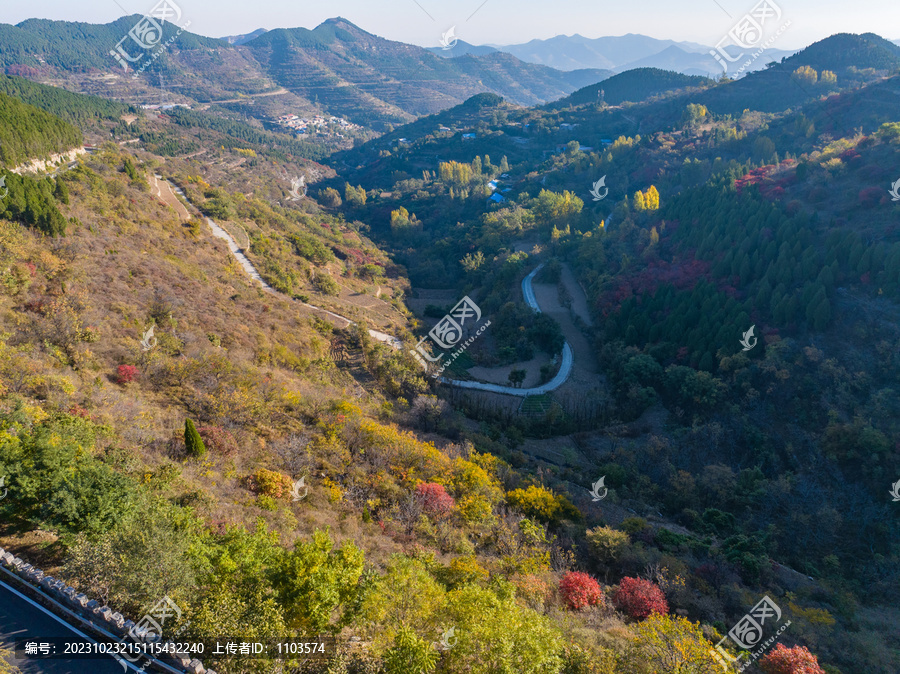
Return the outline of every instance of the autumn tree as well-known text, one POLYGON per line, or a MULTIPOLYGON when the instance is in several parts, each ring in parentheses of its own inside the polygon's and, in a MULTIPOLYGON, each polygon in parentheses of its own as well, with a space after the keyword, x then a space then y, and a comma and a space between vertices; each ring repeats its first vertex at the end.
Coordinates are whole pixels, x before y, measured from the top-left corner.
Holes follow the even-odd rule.
POLYGON ((560 594, 565 604, 569 609, 577 611, 587 607, 603 603, 603 595, 599 583, 589 574, 582 572, 569 572, 560 580, 559 587, 560 594))
POLYGON ((817 83, 818 77, 817 71, 810 66, 799 66, 792 74, 791 76, 793 80, 803 85, 811 86, 817 83))
POLYGON ((425 511, 432 514, 442 515, 451 511, 455 504, 454 500, 446 491, 443 485, 432 483, 420 483, 415 490, 415 494, 425 511))
POLYGON ((633 657, 646 663, 651 672, 687 674, 712 674, 721 672, 721 666, 713 655, 714 652, 710 644, 704 637, 699 625, 684 618, 665 615, 652 615, 637 626, 637 638, 634 645, 633 657))
POLYGON ((641 620, 646 618, 652 614, 666 614, 669 609, 668 604, 662 591, 656 584, 648 580, 637 578, 625 577, 613 593, 613 602, 618 609, 624 612, 632 619, 641 620))
POLYGON ((825 670, 820 667, 816 656, 805 647, 799 645, 789 648, 779 643, 774 650, 764 656, 760 661, 760 668, 767 674, 825 674, 825 670))
POLYGON ((607 564, 615 560, 628 544, 630 540, 627 533, 604 526, 599 526, 585 532, 590 550, 600 562, 607 564))

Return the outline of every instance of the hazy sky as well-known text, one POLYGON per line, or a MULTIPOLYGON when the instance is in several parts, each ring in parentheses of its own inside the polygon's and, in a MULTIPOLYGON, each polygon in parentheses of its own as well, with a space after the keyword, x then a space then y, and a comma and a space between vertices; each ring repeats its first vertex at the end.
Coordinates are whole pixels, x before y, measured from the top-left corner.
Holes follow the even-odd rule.
MULTIPOLYGON (((368 31, 390 39, 426 46, 437 46, 442 33, 455 24, 458 38, 474 44, 510 44, 576 32, 587 37, 640 33, 655 37, 714 44, 756 4, 756 0, 526 0, 299 0, 173 0, 182 8, 184 19, 192 21, 189 31, 213 37, 245 33, 258 28, 297 27, 313 28, 327 18, 341 16, 368 31)), ((875 32, 889 39, 900 39, 900 0, 774 0, 784 12, 781 21, 791 20, 791 25, 772 47, 787 49, 799 48, 836 32, 875 32)), ((146 14, 158 0, 30 0, 26 2, 1 1, 0 22, 14 24, 31 17, 105 24, 125 14, 146 14)))

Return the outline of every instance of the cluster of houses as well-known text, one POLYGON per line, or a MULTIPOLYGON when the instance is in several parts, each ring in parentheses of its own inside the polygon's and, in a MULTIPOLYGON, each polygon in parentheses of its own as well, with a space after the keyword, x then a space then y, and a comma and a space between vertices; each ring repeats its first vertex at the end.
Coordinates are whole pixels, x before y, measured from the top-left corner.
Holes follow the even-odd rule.
POLYGON ((492 193, 488 199, 488 203, 503 203, 507 201, 507 197, 503 195, 513 190, 509 187, 501 187, 502 181, 509 178, 509 174, 505 173, 500 175, 500 179, 494 179, 487 184, 492 193))
POLYGON ((140 108, 147 110, 170 110, 179 107, 187 109, 192 109, 190 105, 178 103, 173 104, 159 104, 141 105, 140 108))
POLYGON ((316 131, 327 130, 329 125, 339 126, 341 129, 350 130, 362 128, 357 125, 350 122, 343 118, 334 116, 327 117, 323 116, 316 116, 310 119, 300 117, 293 114, 289 114, 278 117, 274 120, 276 124, 290 129, 300 135, 316 131))

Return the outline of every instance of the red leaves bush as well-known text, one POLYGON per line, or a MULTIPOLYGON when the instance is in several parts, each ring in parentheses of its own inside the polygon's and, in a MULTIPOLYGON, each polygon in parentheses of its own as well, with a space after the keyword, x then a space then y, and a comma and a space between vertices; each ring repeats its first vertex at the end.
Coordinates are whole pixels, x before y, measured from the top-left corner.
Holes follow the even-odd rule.
POLYGON ((135 380, 139 376, 139 371, 137 367, 132 365, 121 365, 117 367, 116 380, 118 384, 126 384, 135 380))
POLYGON ((866 208, 871 208, 886 200, 885 193, 883 189, 875 187, 867 187, 860 190, 858 194, 859 205, 866 208))
POLYGON ((657 585, 650 581, 638 578, 627 577, 622 579, 619 586, 613 594, 613 601, 616 607, 633 619, 645 619, 653 613, 666 614, 669 609, 668 604, 662 591, 657 585))
POLYGON ((775 649, 760 660, 760 667, 767 674, 825 674, 824 670, 818 664, 817 657, 806 648, 801 646, 796 646, 792 648, 787 648, 782 644, 778 644, 775 649))
POLYGON ((228 431, 218 426, 207 426, 198 428, 198 432, 203 440, 205 445, 215 453, 224 456, 231 455, 238 447, 237 442, 233 435, 228 431))
POLYGON ((560 581, 559 588, 562 599, 568 608, 574 610, 580 610, 588 606, 603 605, 603 594, 598 582, 591 576, 582 572, 569 572, 560 581))
POLYGON ((455 505, 455 501, 446 491, 442 485, 435 483, 420 483, 415 490, 416 497, 422 502, 425 511, 432 514, 447 514, 455 505))

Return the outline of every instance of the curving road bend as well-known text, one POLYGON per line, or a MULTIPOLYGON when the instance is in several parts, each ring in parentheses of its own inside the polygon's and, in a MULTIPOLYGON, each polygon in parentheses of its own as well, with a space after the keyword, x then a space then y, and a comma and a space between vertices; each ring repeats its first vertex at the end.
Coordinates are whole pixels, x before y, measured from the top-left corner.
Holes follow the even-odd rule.
MULTIPOLYGON (((470 381, 452 380, 441 377, 439 381, 456 387, 479 390, 521 397, 525 397, 547 393, 559 388, 570 376, 574 362, 573 352, 569 344, 565 341, 562 352, 562 361, 558 372, 551 380, 539 386, 526 389, 487 383, 470 381)), ((524 301, 536 312, 541 312, 533 290, 533 280, 536 275, 543 267, 545 263, 541 263, 522 280, 522 290, 524 301)))
MULTIPOLYGON (((563 346, 561 364, 558 372, 551 380, 539 386, 526 389, 480 382, 456 380, 439 377, 438 381, 455 387, 479 390, 521 397, 544 394, 559 388, 570 376, 574 362, 573 350, 566 341, 563 346)), ((251 278, 268 292, 281 294, 265 282, 257 269, 244 253, 232 236, 209 217, 204 217, 214 236, 225 241, 232 255, 251 278)), ((537 312, 541 312, 533 290, 533 279, 545 264, 541 263, 521 281, 523 297, 527 305, 537 312)), ((159 184, 165 184, 173 194, 173 200, 181 205, 174 195, 180 196, 189 204, 191 203, 180 188, 156 173, 154 177, 157 195, 163 197, 159 184)), ((370 328, 369 333, 371 337, 398 350, 402 348, 402 343, 398 338, 370 328)), ((303 302, 298 302, 303 306, 315 312, 319 312, 344 323, 345 327, 356 324, 348 318, 316 306, 303 302)))

